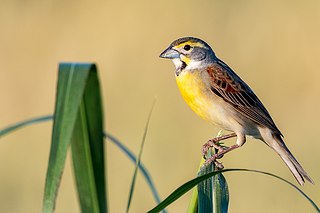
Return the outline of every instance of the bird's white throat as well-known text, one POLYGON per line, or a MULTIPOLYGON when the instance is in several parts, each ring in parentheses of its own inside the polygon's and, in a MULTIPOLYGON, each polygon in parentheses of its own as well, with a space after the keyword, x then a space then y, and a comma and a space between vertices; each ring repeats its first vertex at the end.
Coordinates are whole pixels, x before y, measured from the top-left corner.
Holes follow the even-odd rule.
MULTIPOLYGON (((195 61, 191 60, 187 65, 187 66, 182 69, 184 69, 189 70, 202 68, 205 65, 201 62, 203 61, 195 61)), ((176 58, 172 59, 172 60, 175 66, 176 70, 180 70, 183 66, 183 64, 182 60, 178 58, 176 58)))
POLYGON ((186 69, 189 70, 198 69, 203 67, 204 66, 202 62, 203 61, 195 61, 191 60, 187 66, 186 69))
POLYGON ((175 66, 176 70, 180 70, 180 68, 181 68, 183 63, 182 62, 179 58, 176 58, 172 59, 172 60, 175 66))

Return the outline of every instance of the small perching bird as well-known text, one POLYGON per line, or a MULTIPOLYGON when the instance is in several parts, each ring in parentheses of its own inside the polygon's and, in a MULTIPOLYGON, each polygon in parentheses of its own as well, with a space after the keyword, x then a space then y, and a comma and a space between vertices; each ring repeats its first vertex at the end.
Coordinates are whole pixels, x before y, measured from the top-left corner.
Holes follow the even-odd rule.
POLYGON ((262 141, 275 151, 279 155, 289 168, 300 185, 304 185, 304 178, 313 184, 313 181, 291 153, 285 144, 282 138, 282 134, 275 124, 267 110, 262 103, 246 83, 225 63, 217 57, 209 45, 205 42, 197 38, 190 37, 186 37, 175 40, 166 50, 161 53, 160 57, 172 60, 176 68, 175 74, 177 84, 184 99, 197 114, 204 119, 226 130, 234 133, 210 140, 203 146, 203 155, 205 155, 210 148, 214 147, 218 149, 218 153, 206 160, 206 163, 216 162, 218 166, 219 164, 216 160, 228 152, 242 146, 246 140, 246 135, 251 136, 262 141), (237 137, 236 144, 228 148, 220 146, 217 142, 232 137, 237 137))

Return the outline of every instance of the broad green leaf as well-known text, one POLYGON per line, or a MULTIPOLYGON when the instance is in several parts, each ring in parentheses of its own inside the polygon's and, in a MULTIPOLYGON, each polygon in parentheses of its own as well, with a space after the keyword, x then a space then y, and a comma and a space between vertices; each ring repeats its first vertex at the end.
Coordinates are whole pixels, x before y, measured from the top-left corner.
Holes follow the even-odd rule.
MULTIPOLYGON (((74 141, 72 147, 76 150, 72 151, 75 154, 82 152, 78 150, 83 150, 87 155, 90 149, 90 154, 85 158, 86 164, 82 165, 74 159, 75 175, 77 182, 88 180, 92 182, 84 184, 78 192, 81 202, 89 197, 83 198, 81 196, 90 196, 89 200, 94 200, 90 205, 92 210, 106 211, 107 207, 107 202, 105 190, 104 171, 104 164, 103 149, 97 152, 97 149, 103 147, 102 139, 102 117, 98 79, 95 64, 68 64, 66 63, 59 66, 59 71, 55 112, 50 153, 45 188, 43 208, 43 212, 53 212, 60 182, 64 167, 68 148, 72 140, 74 141), (92 109, 95 110, 100 109, 100 112, 93 112, 93 115, 87 112, 92 109), (78 129, 74 129, 76 125, 83 130, 81 137, 78 129), (84 190, 91 193, 85 194, 80 194, 84 190), (100 103, 95 109, 91 107, 100 103), (88 170, 88 164, 93 168, 88 170), (79 145, 78 149, 74 148, 77 145, 79 145), (101 116, 94 118, 90 116, 101 116), (92 122, 99 122, 94 124, 92 122), (98 134, 94 136, 91 134, 98 134), (89 179, 85 178, 92 177, 89 179)), ((87 205, 81 203, 82 208, 87 205)))

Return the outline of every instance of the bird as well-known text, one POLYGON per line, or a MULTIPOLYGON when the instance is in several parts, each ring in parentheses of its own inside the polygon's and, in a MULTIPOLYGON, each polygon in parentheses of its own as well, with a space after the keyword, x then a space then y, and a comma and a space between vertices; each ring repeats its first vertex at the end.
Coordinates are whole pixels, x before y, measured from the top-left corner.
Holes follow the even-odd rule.
POLYGON ((175 79, 182 96, 186 102, 196 114, 205 120, 219 127, 232 133, 208 141, 202 148, 203 156, 212 147, 218 148, 218 153, 206 160, 206 163, 214 162, 228 152, 242 146, 246 141, 246 136, 250 136, 263 142, 278 154, 290 170, 299 184, 303 185, 306 180, 313 184, 314 182, 289 150, 283 140, 283 136, 263 104, 248 85, 224 62, 218 58, 210 46, 204 41, 198 38, 192 37, 185 37, 174 40, 158 57, 171 60, 175 66, 175 79), (226 148, 220 145, 216 142, 232 137, 236 137, 236 144, 226 148))

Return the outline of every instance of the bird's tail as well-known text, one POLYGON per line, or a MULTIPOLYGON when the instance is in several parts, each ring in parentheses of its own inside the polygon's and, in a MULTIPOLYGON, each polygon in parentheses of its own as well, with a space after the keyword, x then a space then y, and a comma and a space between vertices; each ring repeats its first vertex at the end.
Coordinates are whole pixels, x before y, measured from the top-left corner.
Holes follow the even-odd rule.
POLYGON ((280 135, 274 134, 273 135, 273 140, 271 141, 266 141, 267 145, 277 152, 277 153, 282 159, 288 167, 300 185, 303 185, 305 181, 303 180, 305 179, 311 183, 314 184, 313 180, 311 178, 291 153, 287 147, 286 146, 283 140, 280 135))

